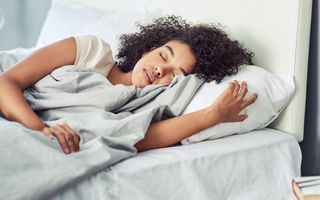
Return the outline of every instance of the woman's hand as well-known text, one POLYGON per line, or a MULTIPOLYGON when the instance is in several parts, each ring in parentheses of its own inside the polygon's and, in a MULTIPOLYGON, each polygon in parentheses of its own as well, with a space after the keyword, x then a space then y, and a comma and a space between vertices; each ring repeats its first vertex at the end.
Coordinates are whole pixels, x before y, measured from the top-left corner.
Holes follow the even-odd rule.
POLYGON ((59 124, 53 125, 55 126, 47 127, 43 128, 42 131, 46 136, 52 139, 55 137, 56 137, 63 151, 67 154, 80 151, 79 150, 79 146, 80 138, 78 134, 71 128, 65 123, 61 125, 59 124))
POLYGON ((239 122, 244 120, 249 116, 245 115, 240 115, 239 113, 245 108, 251 104, 254 103, 257 98, 257 94, 253 94, 252 96, 247 99, 244 99, 245 96, 247 92, 248 91, 246 82, 243 81, 241 87, 240 84, 236 81, 232 81, 234 82, 229 82, 228 88, 221 94, 220 95, 211 106, 211 109, 213 109, 215 114, 215 119, 219 119, 218 120, 219 123, 230 122, 239 122))

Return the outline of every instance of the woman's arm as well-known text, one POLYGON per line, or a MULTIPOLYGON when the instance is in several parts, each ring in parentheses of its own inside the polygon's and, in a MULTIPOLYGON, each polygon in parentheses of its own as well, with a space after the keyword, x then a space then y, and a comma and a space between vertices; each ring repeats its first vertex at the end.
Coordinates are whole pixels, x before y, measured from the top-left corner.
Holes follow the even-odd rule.
POLYGON ((76 52, 76 46, 74 38, 69 38, 57 42, 42 48, 36 51, 22 60, 0 75, 0 111, 10 120, 16 121, 22 124, 28 128, 41 131, 45 126, 38 117, 32 110, 24 98, 22 91, 54 70, 64 65, 72 64, 75 62, 76 52))
POLYGON ((47 136, 51 138, 56 137, 65 153, 69 153, 79 151, 79 136, 66 124, 57 124, 48 128, 33 111, 26 101, 22 93, 23 90, 58 68, 65 65, 71 65, 75 63, 76 55, 76 43, 74 38, 68 38, 51 44, 36 51, 13 66, 11 68, 0 75, 0 111, 4 114, 7 119, 21 123, 26 127, 34 130, 41 131, 47 136))
POLYGON ((145 138, 138 142, 135 146, 139 152, 157 148, 171 146, 188 137, 204 129, 215 125, 219 123, 219 119, 214 116, 208 116, 213 114, 215 112, 209 108, 201 110, 195 112, 180 116, 164 120, 157 122, 151 124, 145 136, 145 138))
POLYGON ((257 96, 256 94, 245 100, 244 97, 247 92, 247 85, 244 81, 241 88, 237 81, 229 83, 228 87, 216 100, 210 107, 191 113, 157 122, 151 124, 146 134, 145 138, 138 142, 135 146, 139 152, 157 148, 165 147, 173 145, 190 136, 200 131, 220 123, 229 122, 236 122, 245 120, 247 116, 238 114, 246 107, 251 104, 256 100, 257 96))

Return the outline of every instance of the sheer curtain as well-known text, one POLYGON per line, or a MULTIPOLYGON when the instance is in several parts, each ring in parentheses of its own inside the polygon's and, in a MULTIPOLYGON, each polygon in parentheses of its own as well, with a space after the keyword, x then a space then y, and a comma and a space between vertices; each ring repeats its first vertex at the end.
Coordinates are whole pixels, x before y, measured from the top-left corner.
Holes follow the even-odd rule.
POLYGON ((0 0, 0 9, 2 9, 5 18, 5 22, 4 26, 0 30, 0 50, 10 49, 18 47, 31 47, 35 44, 48 10, 51 4, 51 0, 0 0))
POLYGON ((309 56, 308 77, 307 90, 306 109, 305 124, 304 139, 300 144, 302 151, 302 176, 316 175, 320 175, 320 101, 319 103, 320 97, 320 80, 319 57, 320 59, 319 50, 319 33, 318 29, 319 25, 319 11, 318 0, 313 0, 312 21, 311 35, 309 56))

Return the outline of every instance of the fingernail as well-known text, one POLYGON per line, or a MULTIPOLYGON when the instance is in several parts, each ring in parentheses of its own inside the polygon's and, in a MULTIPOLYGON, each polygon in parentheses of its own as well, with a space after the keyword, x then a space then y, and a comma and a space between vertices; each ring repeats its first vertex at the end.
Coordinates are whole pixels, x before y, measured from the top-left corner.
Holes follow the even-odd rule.
POLYGON ((70 152, 68 148, 63 149, 65 150, 65 153, 69 154, 70 152))

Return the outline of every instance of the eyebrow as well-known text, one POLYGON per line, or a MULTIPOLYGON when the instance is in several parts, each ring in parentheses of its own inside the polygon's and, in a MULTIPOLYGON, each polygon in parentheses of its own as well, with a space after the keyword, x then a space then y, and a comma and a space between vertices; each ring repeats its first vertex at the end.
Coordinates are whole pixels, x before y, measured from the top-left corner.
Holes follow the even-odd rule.
POLYGON ((167 45, 165 45, 166 49, 167 47, 170 52, 172 56, 174 56, 174 52, 172 48, 173 47, 171 47, 167 45))
MULTIPOLYGON (((174 56, 174 52, 171 46, 167 45, 165 45, 165 46, 170 52, 172 56, 174 56)), ((179 68, 182 72, 184 75, 185 77, 187 75, 186 71, 181 67, 179 67, 179 68)))

